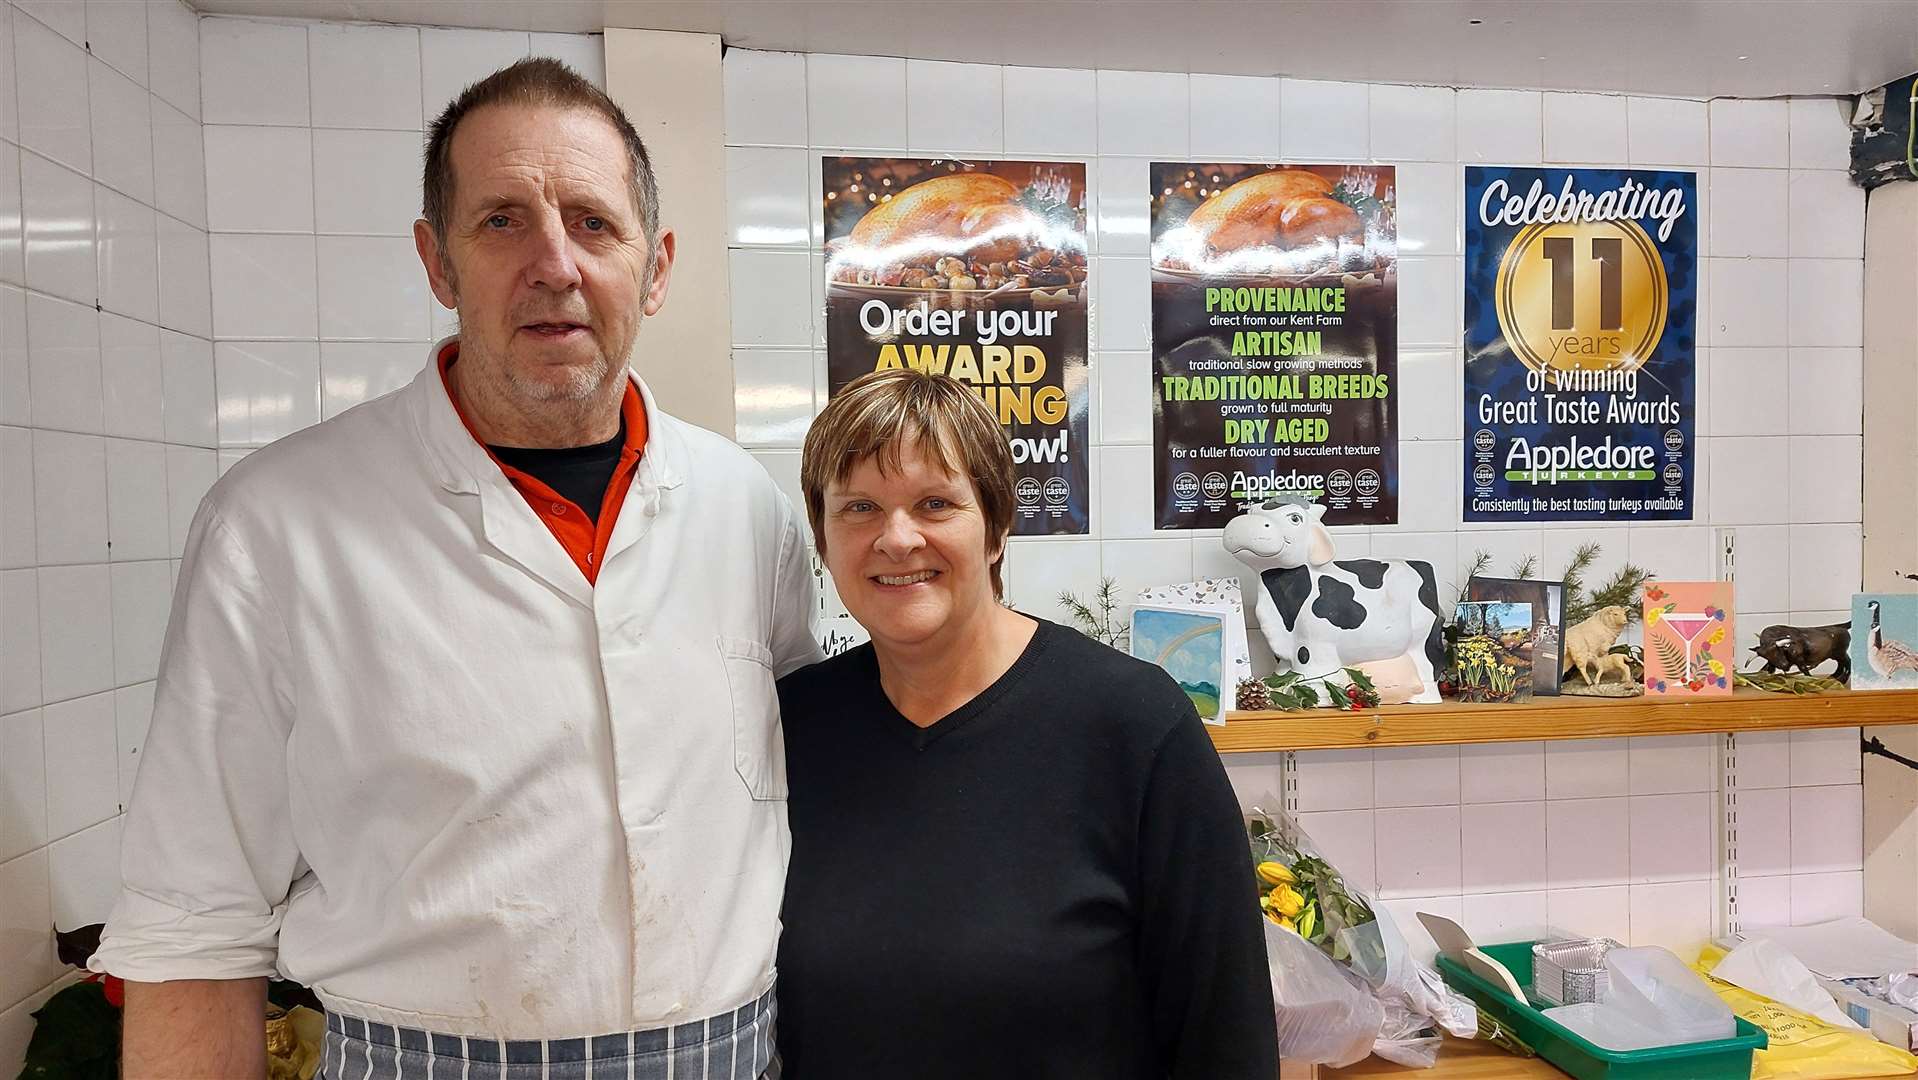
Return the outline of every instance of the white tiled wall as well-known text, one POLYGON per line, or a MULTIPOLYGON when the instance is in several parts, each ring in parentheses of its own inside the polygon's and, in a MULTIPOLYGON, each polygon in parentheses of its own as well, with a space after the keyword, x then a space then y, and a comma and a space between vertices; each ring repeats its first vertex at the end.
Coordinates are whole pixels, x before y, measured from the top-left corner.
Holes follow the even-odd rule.
POLYGON ((17 1072, 39 1006, 63 977, 50 932, 103 920, 118 888, 119 828, 150 711, 158 654, 188 522, 219 471, 253 448, 405 382, 425 361, 425 345, 451 321, 434 315, 412 244, 424 126, 464 84, 526 54, 555 55, 604 85, 599 37, 203 19, 177 0, 79 0, 26 4, 0 0, 0 505, 7 507, 0 528, 0 1076, 17 1072))
POLYGON ((409 382, 425 363, 427 346, 453 323, 429 291, 410 233, 421 208, 421 171, 425 129, 465 86, 527 55, 557 56, 603 87, 604 63, 599 36, 267 21, 215 17, 200 20, 214 357, 219 392, 218 435, 221 471, 252 449, 409 382))
POLYGON ((214 476, 216 409, 208 277, 205 176, 201 140, 197 16, 176 0, 0 5, 0 483, 5 522, 0 531, 0 1075, 17 1071, 38 1005, 66 974, 55 958, 51 928, 69 929, 103 919, 118 885, 119 818, 137 765, 175 568, 189 516, 214 476))
MULTIPOLYGON (((1094 290, 1092 535, 1014 540, 1005 570, 1010 598, 1023 609, 1060 619, 1059 590, 1088 594, 1103 573, 1130 587, 1238 572, 1213 533, 1155 533, 1150 512, 1151 436, 1145 164, 1154 158, 1381 161, 1399 166, 1401 226, 1400 346, 1401 522, 1391 526, 1338 529, 1340 553, 1430 559, 1451 590, 1479 549, 1500 569, 1537 555, 1541 576, 1555 576, 1577 544, 1595 535, 1605 548, 1595 578, 1629 560, 1675 579, 1717 577, 1718 532, 1735 533, 1740 630, 1748 639, 1769 622, 1840 618, 1859 582, 1862 193, 1849 183, 1843 113, 1835 100, 1705 101, 1131 72, 1016 68, 732 49, 725 58, 738 438, 791 487, 807 410, 825 403, 817 159, 841 152, 1058 158, 1087 161, 1094 290), (1698 171, 1700 252, 1705 261, 1699 332, 1697 520, 1661 525, 1546 523, 1527 529, 1460 522, 1461 165, 1474 163, 1675 166, 1698 171)), ((1612 742, 1300 754, 1300 790, 1308 827, 1356 877, 1378 886, 1389 907, 1449 912, 1477 933, 1514 936, 1548 927, 1691 945, 1710 933, 1716 901, 1717 740, 1635 739, 1612 742)), ((1762 772, 1756 785, 1802 811, 1740 835, 1764 872, 1749 883, 1746 922, 1800 921, 1858 908, 1861 857, 1854 843, 1822 844, 1827 832, 1859 833, 1856 731, 1754 739, 1743 750, 1806 764, 1762 772)), ((1227 765, 1245 800, 1277 804, 1278 758, 1232 756, 1227 765)))

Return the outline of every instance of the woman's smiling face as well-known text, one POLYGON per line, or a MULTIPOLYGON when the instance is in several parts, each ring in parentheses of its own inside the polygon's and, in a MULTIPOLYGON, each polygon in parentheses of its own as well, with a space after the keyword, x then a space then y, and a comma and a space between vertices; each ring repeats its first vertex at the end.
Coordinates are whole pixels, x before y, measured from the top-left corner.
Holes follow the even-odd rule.
POLYGON ((936 459, 925 456, 915 441, 902 446, 897 468, 882 470, 878 455, 868 456, 826 489, 824 501, 824 560, 846 610, 868 630, 878 648, 915 645, 959 630, 997 607, 989 567, 1002 553, 1004 537, 989 538, 977 491, 969 478, 948 472, 936 459))

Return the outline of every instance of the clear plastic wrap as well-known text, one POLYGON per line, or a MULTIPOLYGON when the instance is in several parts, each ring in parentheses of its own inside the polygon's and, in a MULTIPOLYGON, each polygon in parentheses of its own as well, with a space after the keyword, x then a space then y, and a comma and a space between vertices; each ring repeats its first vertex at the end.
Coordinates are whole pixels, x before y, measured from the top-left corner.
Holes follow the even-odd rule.
MULTIPOLYGON (((1250 824, 1253 857, 1268 895, 1268 958, 1271 962, 1283 1060, 1344 1065, 1363 1057, 1340 1060, 1287 1052, 1288 1011, 1296 1007, 1314 1008, 1318 1002, 1281 995, 1282 983, 1289 994, 1295 981, 1302 993, 1330 996, 1300 950, 1273 945, 1273 932, 1294 937, 1307 944, 1338 973, 1369 996, 1379 1010, 1369 1051, 1397 1064, 1426 1068, 1435 1064, 1443 1030, 1463 1039, 1477 1036, 1479 1024, 1476 1006, 1444 985, 1436 971, 1416 960, 1395 922, 1362 891, 1350 886, 1291 817, 1253 809, 1250 824), (1301 972, 1279 971, 1280 963, 1301 965, 1301 972)), ((1354 1026, 1371 1017, 1353 1012, 1340 1022, 1354 1026)), ((1316 1024, 1324 1012, 1314 1012, 1305 1026, 1316 1024)), ((1335 1042, 1328 1034, 1313 1036, 1335 1042)))
POLYGON ((1383 1008, 1367 987, 1305 939, 1268 921, 1265 937, 1276 1015, 1279 1057, 1284 1061, 1339 1066, 1354 1064, 1370 1055, 1384 1020, 1383 1008))

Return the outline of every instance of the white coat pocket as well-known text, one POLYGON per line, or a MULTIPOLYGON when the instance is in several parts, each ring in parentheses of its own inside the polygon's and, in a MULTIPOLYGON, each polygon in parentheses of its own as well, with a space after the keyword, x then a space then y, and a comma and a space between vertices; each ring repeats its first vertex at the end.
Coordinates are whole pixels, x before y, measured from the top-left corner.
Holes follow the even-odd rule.
POLYGON ((788 793, 782 732, 776 695, 772 653, 765 645, 752 640, 721 637, 718 644, 724 663, 731 700, 736 769, 755 800, 785 800, 788 793))

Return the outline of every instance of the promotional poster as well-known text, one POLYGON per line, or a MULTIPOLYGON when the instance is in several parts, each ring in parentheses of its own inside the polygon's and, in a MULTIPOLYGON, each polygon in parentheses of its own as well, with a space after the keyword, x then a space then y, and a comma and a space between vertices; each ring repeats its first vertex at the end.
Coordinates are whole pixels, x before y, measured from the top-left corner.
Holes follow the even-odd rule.
POLYGON ((1591 169, 1467 167, 1465 177, 1463 520, 1468 521, 1608 520, 1689 520, 1694 516, 1695 440, 1695 329, 1698 288, 1698 216, 1695 176, 1692 172, 1591 169))
POLYGON ((1387 165, 1151 164, 1152 324, 1156 528, 1221 529, 1245 504, 1277 498, 1324 503, 1326 524, 1385 524, 1397 521, 1397 279, 1395 170, 1387 165))
POLYGON ((944 374, 973 386, 1007 431, 1015 466, 1013 535, 1085 534, 1089 529, 1087 345, 1086 175, 1084 163, 828 158, 822 164, 826 259, 827 368, 829 393, 874 370, 912 368, 944 374))

